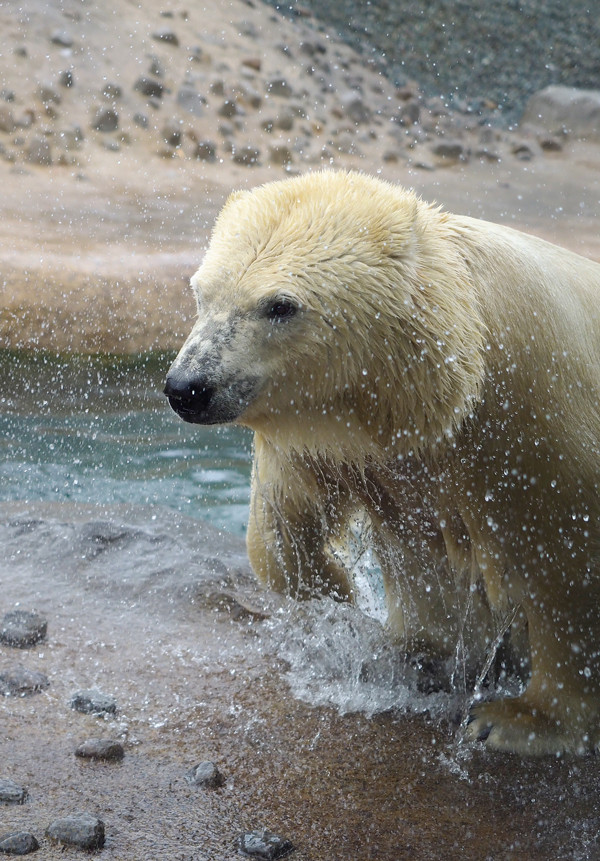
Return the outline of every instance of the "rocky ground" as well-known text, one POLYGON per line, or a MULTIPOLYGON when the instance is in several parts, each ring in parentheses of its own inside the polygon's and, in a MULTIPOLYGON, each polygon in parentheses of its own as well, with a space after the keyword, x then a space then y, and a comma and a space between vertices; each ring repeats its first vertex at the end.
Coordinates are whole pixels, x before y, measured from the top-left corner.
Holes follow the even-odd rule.
POLYGON ((142 8, 113 1, 89 7, 71 0, 40 5, 32 1, 0 6, 4 50, 0 67, 0 173, 2 184, 0 335, 5 346, 129 352, 178 346, 193 311, 185 284, 199 262, 214 217, 230 189, 325 166, 358 168, 401 182, 455 210, 520 226, 589 254, 600 257, 595 223, 598 201, 599 145, 582 143, 561 128, 504 128, 491 110, 458 109, 414 82, 396 85, 373 59, 341 40, 303 8, 287 19, 257 0, 233 0, 214 9, 150 0, 142 8))
MULTIPOLYGON (((320 636, 321 664, 339 668, 338 685, 349 683, 344 664, 329 653, 338 633, 331 616, 324 631, 312 626, 306 607, 261 591, 250 574, 242 542, 182 517, 157 510, 14 503, 0 505, 0 690, 0 856, 6 834, 20 834, 20 846, 40 846, 38 857, 50 860, 85 858, 84 846, 103 846, 97 857, 110 861, 236 861, 242 836, 266 830, 293 845, 292 861, 549 861, 593 861, 598 858, 600 815, 597 794, 596 757, 528 760, 463 744, 451 709, 445 719, 390 710, 371 717, 307 704, 291 696, 278 655, 287 631, 300 640, 302 631, 314 650, 320 636), (22 646, 1 637, 6 625, 5 610, 38 611, 22 646)), ((358 623, 345 643, 364 678, 376 673, 381 656, 360 644, 358 623)), ((257 859, 279 858, 265 847, 257 859)))

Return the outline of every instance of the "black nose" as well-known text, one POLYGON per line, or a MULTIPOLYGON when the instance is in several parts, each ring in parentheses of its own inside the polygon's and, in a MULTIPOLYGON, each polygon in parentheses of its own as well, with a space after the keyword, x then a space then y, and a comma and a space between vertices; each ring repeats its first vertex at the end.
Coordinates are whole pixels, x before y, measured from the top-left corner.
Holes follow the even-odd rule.
POLYGON ((215 389, 206 378, 191 376, 184 372, 171 370, 167 377, 164 392, 168 399, 171 407, 180 417, 187 421, 198 421, 208 411, 215 389))

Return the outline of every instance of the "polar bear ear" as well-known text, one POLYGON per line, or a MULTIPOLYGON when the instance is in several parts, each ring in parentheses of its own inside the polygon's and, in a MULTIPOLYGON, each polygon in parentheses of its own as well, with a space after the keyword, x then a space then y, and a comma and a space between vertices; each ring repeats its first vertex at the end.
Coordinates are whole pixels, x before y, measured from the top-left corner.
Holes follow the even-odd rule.
POLYGON ((224 206, 228 206, 228 205, 237 201, 243 198, 251 195, 251 191, 244 189, 238 189, 231 192, 227 198, 224 206))

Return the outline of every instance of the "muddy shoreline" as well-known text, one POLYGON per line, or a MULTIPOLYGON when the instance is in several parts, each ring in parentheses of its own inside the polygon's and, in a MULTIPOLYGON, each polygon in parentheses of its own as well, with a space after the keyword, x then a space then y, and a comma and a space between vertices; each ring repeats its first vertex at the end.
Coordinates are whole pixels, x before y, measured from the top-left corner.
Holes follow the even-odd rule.
POLYGON ((0 671, 18 662, 47 674, 51 684, 43 693, 0 699, 3 730, 3 776, 23 783, 29 792, 25 804, 0 808, 1 831, 28 829, 41 841, 45 859, 64 858, 63 851, 45 841, 44 832, 51 819, 83 809, 105 821, 107 837, 103 859, 237 859, 236 840, 238 833, 266 827, 292 840, 298 861, 357 859, 528 858, 594 858, 598 850, 597 764, 595 758, 527 760, 458 744, 453 719, 392 712, 372 716, 339 713, 330 707, 315 708, 291 696, 268 619, 284 613, 287 625, 301 625, 298 608, 257 588, 249 572, 241 541, 161 510, 57 506, 20 504, 0 505, 2 609, 35 609, 49 619, 47 640, 26 651, 0 646, 0 671), (117 697, 118 714, 101 718, 74 712, 67 703, 75 688, 96 687, 117 697), (86 762, 74 757, 74 748, 88 737, 120 739, 126 751, 123 761, 115 763, 86 762), (214 761, 226 779, 222 789, 205 790, 190 786, 183 775, 205 758, 214 761))

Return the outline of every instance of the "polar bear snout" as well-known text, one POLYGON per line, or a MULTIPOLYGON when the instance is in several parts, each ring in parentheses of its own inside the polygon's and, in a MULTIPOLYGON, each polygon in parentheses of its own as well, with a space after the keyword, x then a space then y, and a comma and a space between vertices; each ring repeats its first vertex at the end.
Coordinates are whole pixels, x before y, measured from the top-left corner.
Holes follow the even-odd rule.
POLYGON ((186 422, 209 425, 233 423, 241 419, 247 407, 254 399, 260 387, 260 379, 250 375, 238 376, 224 374, 222 368, 211 369, 214 373, 204 374, 199 369, 186 367, 176 360, 167 375, 164 392, 172 409, 186 422))
POLYGON ((210 408, 216 389, 206 377, 197 376, 171 368, 167 376, 164 392, 171 407, 183 420, 194 423, 210 423, 210 408))

